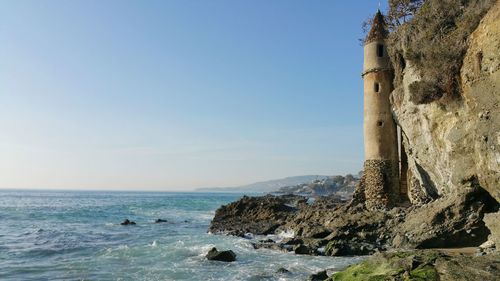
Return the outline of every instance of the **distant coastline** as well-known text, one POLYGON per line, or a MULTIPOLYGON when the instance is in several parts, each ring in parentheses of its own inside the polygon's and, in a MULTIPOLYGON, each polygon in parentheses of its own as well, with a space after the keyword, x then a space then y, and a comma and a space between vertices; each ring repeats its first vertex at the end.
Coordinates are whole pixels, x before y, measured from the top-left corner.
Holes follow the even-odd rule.
POLYGON ((277 179, 266 181, 262 181, 245 185, 238 186, 232 187, 218 187, 198 188, 193 191, 200 192, 222 192, 239 193, 243 192, 258 193, 265 193, 276 192, 281 188, 286 186, 290 186, 309 183, 315 180, 322 180, 327 178, 330 176, 322 175, 305 175, 301 176, 294 176, 277 179))

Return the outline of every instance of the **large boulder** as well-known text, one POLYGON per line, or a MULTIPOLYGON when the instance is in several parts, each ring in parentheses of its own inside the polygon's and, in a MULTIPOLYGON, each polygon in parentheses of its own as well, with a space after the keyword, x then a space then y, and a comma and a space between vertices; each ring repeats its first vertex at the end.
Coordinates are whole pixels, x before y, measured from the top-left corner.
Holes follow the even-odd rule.
POLYGON ((295 254, 303 255, 307 254, 311 254, 311 252, 312 252, 310 248, 302 244, 292 247, 295 254))
POLYGON ((498 203, 482 188, 476 186, 470 187, 463 193, 449 196, 429 203, 408 213, 404 222, 396 230, 396 235, 393 241, 393 246, 397 248, 418 248, 422 249, 429 248, 463 247, 478 246, 487 240, 490 232, 483 221, 484 214, 498 210, 498 203))

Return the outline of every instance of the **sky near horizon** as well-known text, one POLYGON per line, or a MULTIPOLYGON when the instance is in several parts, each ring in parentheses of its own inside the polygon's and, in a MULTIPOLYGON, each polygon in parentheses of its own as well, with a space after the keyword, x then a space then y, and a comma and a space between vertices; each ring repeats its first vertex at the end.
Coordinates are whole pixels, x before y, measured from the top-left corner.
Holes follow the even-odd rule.
POLYGON ((363 37, 361 23, 378 8, 378 0, 342 1, 250 0, 88 1, 12 1, 0 0, 0 188, 164 190, 187 190, 199 187, 233 186, 282 177, 311 174, 332 175, 358 172, 362 168, 363 154, 362 118, 362 47, 358 40, 363 37))

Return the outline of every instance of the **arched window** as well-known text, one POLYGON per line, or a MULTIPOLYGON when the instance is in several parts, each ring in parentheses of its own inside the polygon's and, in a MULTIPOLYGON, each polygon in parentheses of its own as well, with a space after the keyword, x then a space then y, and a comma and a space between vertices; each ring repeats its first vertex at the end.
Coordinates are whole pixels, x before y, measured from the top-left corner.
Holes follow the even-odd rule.
POLYGON ((383 57, 384 55, 384 46, 381 44, 377 44, 377 56, 379 57, 383 57))
POLYGON ((374 90, 376 93, 380 92, 380 84, 376 82, 374 84, 374 90))

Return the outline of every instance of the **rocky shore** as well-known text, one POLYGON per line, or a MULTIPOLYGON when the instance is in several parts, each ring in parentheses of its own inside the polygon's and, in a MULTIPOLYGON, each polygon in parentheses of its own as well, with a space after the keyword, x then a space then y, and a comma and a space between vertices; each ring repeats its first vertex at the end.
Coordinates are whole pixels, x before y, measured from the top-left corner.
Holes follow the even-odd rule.
POLYGON ((363 203, 355 200, 348 202, 341 201, 338 197, 320 197, 312 202, 303 196, 293 195, 251 197, 245 196, 237 201, 221 207, 217 210, 209 229, 210 233, 252 237, 262 235, 261 239, 252 239, 254 249, 265 248, 299 254, 337 256, 364 255, 376 254, 362 264, 348 268, 346 272, 331 280, 373 280, 368 277, 374 274, 383 274, 389 276, 391 280, 404 280, 405 276, 430 275, 422 279, 414 280, 464 280, 465 279, 445 279, 453 275, 445 270, 452 268, 457 272, 471 272, 479 281, 483 276, 500 275, 500 266, 494 257, 494 244, 488 241, 490 232, 483 221, 485 214, 498 211, 498 204, 485 190, 478 186, 466 188, 463 193, 436 200, 419 206, 404 205, 387 210, 368 210, 363 203), (477 247, 478 258, 446 255, 441 251, 423 251, 417 249, 440 248, 452 247, 477 247), (479 263, 488 270, 476 269, 472 266, 462 267, 462 263, 471 265, 479 263), (359 271, 366 275, 366 279, 354 279, 345 276, 359 275, 359 271), (440 270, 446 273, 436 275, 440 270), (441 276, 436 279, 431 276, 441 276), (379 271, 383 267, 385 271, 379 271))
POLYGON ((279 235, 254 243, 254 248, 269 248, 295 252, 299 254, 327 255, 331 256, 364 255, 391 249, 415 249, 461 247, 478 246, 487 241, 490 232, 483 221, 484 215, 498 210, 498 204, 481 186, 467 188, 464 193, 451 197, 444 198, 419 206, 402 206, 386 210, 368 210, 361 201, 344 202, 335 197, 321 197, 311 203, 303 196, 294 195, 251 197, 245 196, 239 200, 218 209, 209 229, 210 233, 243 236, 250 235, 279 235), (288 233, 289 238, 280 238, 279 233, 288 233))

